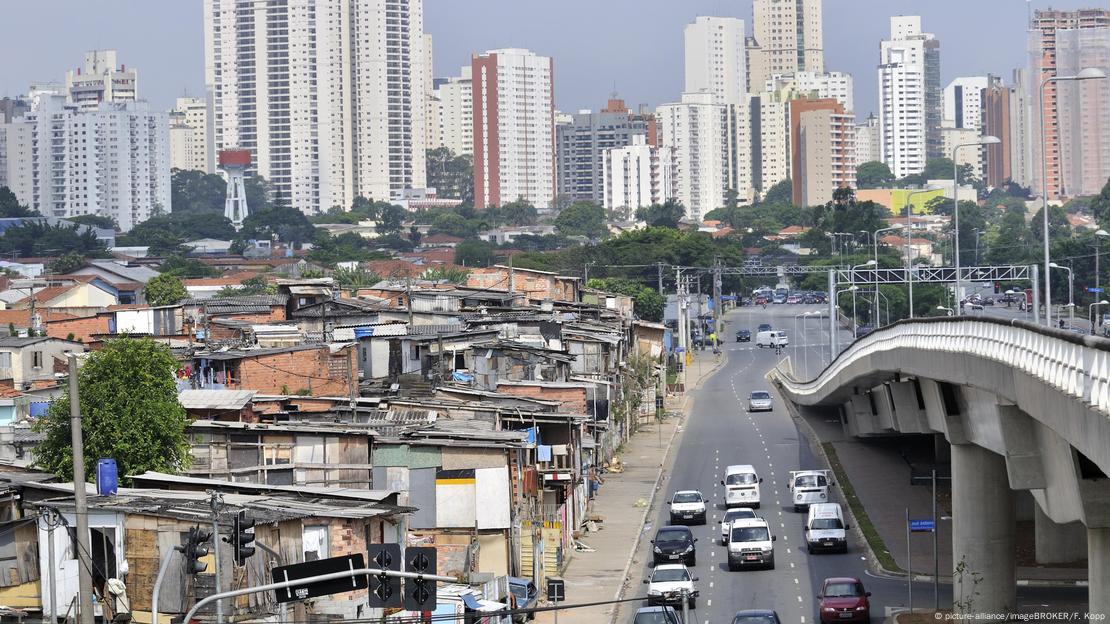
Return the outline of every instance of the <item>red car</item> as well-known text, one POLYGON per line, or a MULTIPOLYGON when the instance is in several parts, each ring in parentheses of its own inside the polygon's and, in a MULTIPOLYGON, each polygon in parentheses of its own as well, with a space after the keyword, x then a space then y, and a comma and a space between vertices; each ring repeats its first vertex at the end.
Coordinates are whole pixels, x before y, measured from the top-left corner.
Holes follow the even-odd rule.
POLYGON ((865 590, 859 578, 839 577, 824 579, 821 592, 818 596, 819 604, 819 621, 823 624, 838 622, 870 623, 870 607, 868 598, 871 594, 865 590))

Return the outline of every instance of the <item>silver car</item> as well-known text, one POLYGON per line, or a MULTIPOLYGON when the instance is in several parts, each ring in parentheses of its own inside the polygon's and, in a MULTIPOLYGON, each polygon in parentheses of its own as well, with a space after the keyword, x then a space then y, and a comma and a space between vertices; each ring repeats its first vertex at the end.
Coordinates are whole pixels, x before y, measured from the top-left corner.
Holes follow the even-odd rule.
POLYGON ((748 411, 752 412, 759 411, 773 411, 773 399, 770 393, 766 391, 752 391, 749 396, 748 411))

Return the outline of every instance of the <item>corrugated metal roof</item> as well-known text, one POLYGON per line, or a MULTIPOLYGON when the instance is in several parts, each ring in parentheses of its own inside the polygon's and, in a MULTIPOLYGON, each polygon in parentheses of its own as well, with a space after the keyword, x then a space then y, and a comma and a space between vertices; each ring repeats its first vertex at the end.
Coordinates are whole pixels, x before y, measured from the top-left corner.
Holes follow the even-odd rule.
POLYGON ((189 389, 180 392, 178 397, 179 401, 185 409, 230 410, 240 410, 253 399, 255 392, 250 390, 223 390, 189 389))

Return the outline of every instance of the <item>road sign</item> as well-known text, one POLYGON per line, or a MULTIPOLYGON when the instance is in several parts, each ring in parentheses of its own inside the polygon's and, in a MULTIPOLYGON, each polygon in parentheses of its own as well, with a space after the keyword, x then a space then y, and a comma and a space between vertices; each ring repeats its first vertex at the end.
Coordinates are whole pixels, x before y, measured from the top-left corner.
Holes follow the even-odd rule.
MULTIPOLYGON (((272 581, 278 583, 316 576, 366 568, 363 555, 359 553, 355 554, 272 568, 272 581)), ((368 578, 364 575, 312 583, 307 585, 275 590, 275 598, 278 603, 298 601, 321 596, 368 588, 368 578)))
POLYGON ((682 347, 678 346, 680 347, 675 347, 674 351, 677 353, 681 353, 685 351, 685 347, 682 347))
POLYGON ((558 602, 565 601, 565 586, 563 578, 547 577, 547 596, 549 601, 554 602, 558 602))
POLYGON ((1088 287, 1086 292, 1093 293, 1100 293, 1104 292, 1104 288, 1100 287, 1088 287))
POLYGON ((935 522, 931 519, 911 519, 909 527, 911 532, 932 532, 935 528, 935 522))

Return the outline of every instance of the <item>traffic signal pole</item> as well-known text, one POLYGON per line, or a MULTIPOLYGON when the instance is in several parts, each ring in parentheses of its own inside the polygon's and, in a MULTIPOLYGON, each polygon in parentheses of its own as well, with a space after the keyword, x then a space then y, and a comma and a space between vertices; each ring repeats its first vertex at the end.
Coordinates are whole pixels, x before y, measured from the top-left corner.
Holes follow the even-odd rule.
MULTIPOLYGON (((222 504, 222 497, 220 493, 216 491, 210 491, 210 502, 213 515, 212 523, 213 529, 213 551, 215 564, 214 568, 215 576, 215 590, 217 595, 221 593, 222 586, 221 575, 220 554, 219 541, 220 543, 219 530, 219 511, 222 504)), ((216 609, 216 620, 217 624, 223 624, 224 618, 222 602, 217 602, 216 609)), ((183 622, 188 622, 191 620, 187 619, 183 622)))

